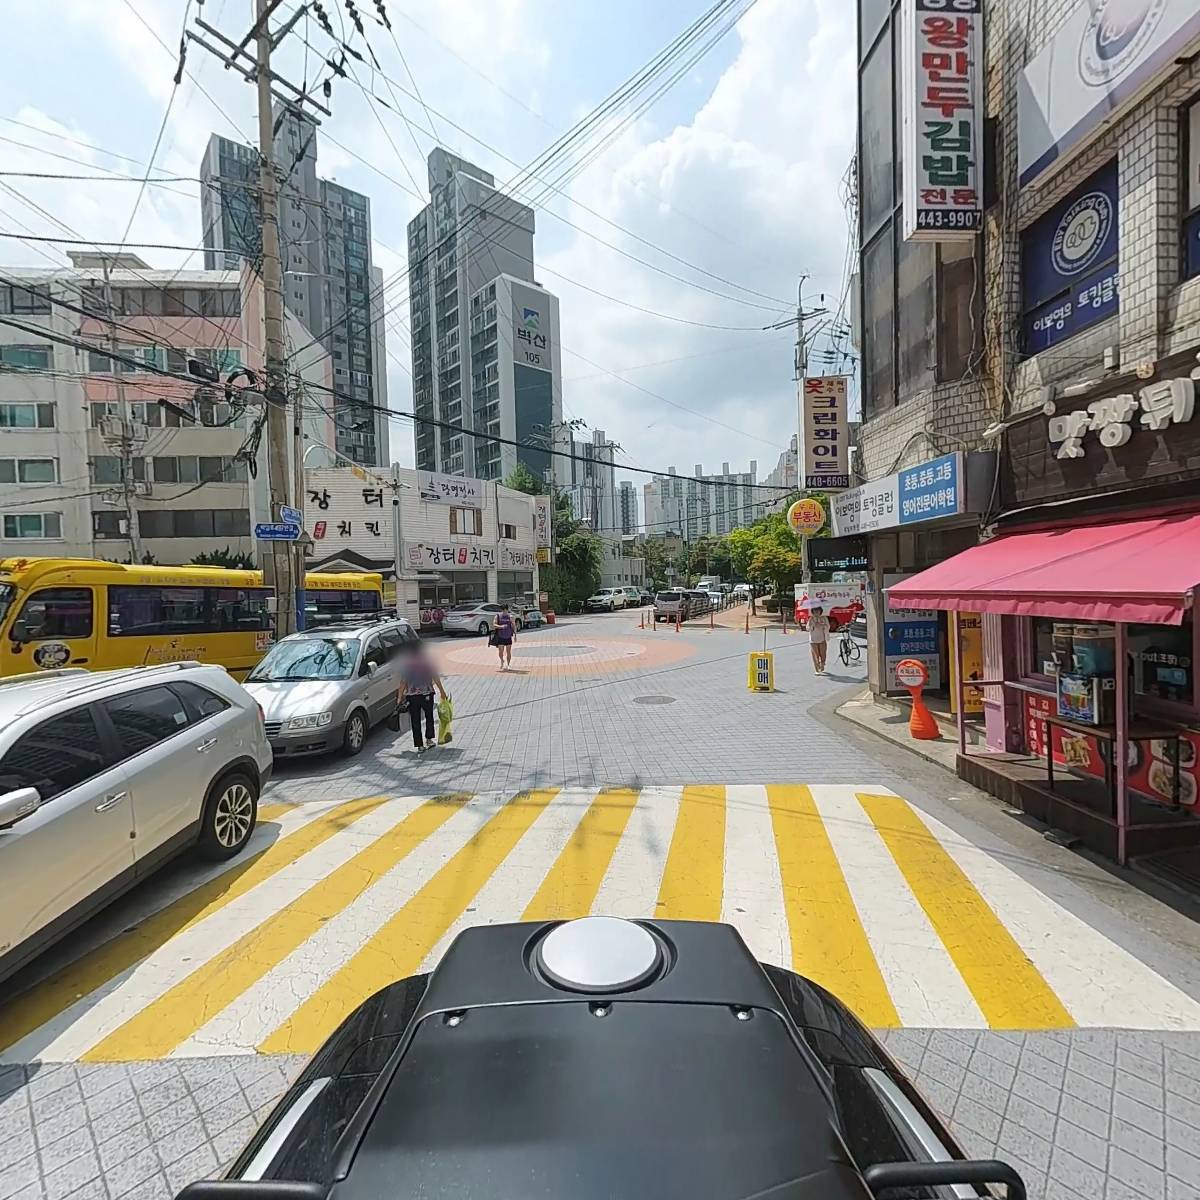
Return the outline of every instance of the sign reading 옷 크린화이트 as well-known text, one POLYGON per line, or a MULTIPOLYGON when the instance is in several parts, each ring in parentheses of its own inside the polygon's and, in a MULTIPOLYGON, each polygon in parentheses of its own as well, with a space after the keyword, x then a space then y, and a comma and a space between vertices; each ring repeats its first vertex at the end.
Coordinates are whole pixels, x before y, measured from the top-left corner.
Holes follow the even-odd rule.
POLYGON ((849 487, 849 433, 847 399, 847 377, 833 375, 802 379, 800 393, 800 410, 802 488, 828 491, 842 490, 849 487))
POLYGON ((905 239, 940 241, 971 240, 982 226, 983 136, 983 0, 903 0, 900 12, 901 61, 904 144, 903 161, 903 230, 905 239))
POLYGON ((1056 161, 1080 148, 1160 79, 1179 70, 1176 61, 1200 34, 1200 9, 1194 0, 1081 0, 1020 74, 1017 89, 1018 125, 1017 155, 1021 186, 1033 182, 1056 161))

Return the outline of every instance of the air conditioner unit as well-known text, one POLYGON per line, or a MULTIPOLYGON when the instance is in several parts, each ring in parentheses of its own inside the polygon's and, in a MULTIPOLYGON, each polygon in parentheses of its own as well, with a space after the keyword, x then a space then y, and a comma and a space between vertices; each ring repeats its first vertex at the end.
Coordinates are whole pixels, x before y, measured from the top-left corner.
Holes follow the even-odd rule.
POLYGON ((107 416, 100 419, 99 428, 101 436, 106 442, 120 442, 130 435, 129 430, 129 424, 114 416, 107 416))

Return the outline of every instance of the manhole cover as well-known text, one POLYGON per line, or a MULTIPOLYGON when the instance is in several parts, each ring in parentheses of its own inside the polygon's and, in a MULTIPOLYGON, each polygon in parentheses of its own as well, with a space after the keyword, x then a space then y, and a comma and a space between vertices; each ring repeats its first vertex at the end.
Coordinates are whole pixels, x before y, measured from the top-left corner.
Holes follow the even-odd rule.
POLYGON ((677 698, 666 695, 652 695, 634 697, 632 702, 647 705, 662 705, 675 703, 677 698))

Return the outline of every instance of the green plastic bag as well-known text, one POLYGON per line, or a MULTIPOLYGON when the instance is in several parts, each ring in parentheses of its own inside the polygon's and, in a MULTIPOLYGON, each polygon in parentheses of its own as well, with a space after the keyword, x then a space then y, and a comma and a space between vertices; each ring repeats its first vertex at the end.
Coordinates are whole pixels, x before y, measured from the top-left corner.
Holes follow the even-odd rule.
POLYGON ((438 702, 437 706, 438 734, 437 740, 439 745, 445 744, 452 741, 451 724, 453 713, 453 706, 451 697, 447 696, 438 702))

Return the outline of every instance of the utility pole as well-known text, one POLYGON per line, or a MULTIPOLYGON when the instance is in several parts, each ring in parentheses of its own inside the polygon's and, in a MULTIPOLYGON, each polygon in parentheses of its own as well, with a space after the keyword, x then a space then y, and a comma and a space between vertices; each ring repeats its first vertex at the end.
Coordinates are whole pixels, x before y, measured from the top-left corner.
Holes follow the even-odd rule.
MULTIPOLYGON (((270 59, 272 46, 268 17, 273 6, 269 0, 256 0, 256 79, 260 164, 260 189, 264 315, 265 386, 268 486, 271 521, 280 521, 282 506, 293 507, 288 418, 288 398, 285 379, 284 301, 278 223, 278 183, 274 161, 274 139, 270 59)), ((265 582, 275 591, 277 640, 297 630, 301 600, 297 593, 303 577, 297 567, 295 546, 288 542, 268 542, 264 564, 265 582)))
POLYGON ((134 447, 133 427, 130 416, 122 365, 118 358, 119 353, 109 259, 105 255, 101 260, 102 265, 104 298, 108 321, 108 337, 111 370, 115 388, 120 429, 119 438, 105 437, 106 444, 119 451, 121 495, 126 518, 131 565, 142 561, 142 547, 137 529, 133 501, 135 493, 135 480, 133 475, 134 447))

